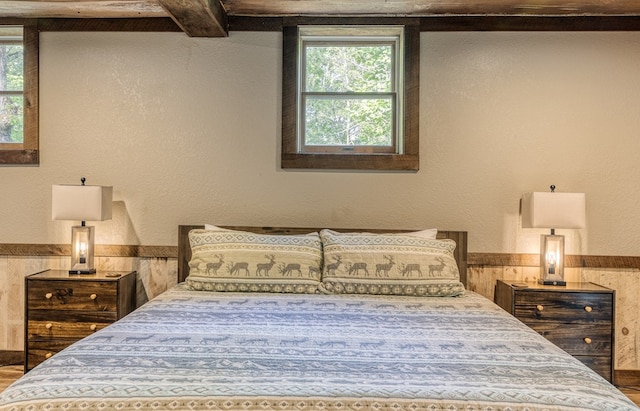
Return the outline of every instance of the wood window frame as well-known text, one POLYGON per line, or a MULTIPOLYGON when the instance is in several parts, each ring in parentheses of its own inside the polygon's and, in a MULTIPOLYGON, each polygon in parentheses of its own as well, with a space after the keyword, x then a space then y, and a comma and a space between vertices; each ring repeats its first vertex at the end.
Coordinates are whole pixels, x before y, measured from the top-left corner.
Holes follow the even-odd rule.
POLYGON ((23 143, 0 143, 0 165, 39 165, 39 116, 38 112, 39 62, 39 31, 36 23, 32 21, 12 21, 4 20, 1 25, 23 26, 24 60, 24 82, 23 95, 24 99, 23 138, 23 143))
POLYGON ((281 168, 286 169, 332 169, 417 171, 419 167, 419 72, 420 50, 420 28, 418 24, 405 24, 403 61, 404 71, 404 110, 402 143, 403 153, 348 154, 338 153, 300 153, 298 146, 298 99, 298 25, 283 25, 283 67, 282 90, 282 123, 281 168))

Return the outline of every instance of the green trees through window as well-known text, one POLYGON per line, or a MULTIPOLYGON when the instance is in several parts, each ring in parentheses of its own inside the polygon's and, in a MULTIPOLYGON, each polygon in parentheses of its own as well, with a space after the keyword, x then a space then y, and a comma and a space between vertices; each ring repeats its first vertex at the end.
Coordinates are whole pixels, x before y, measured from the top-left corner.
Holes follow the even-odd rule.
POLYGON ((0 165, 33 165, 39 163, 38 112, 39 33, 35 22, 26 21, 24 25, 17 23, 0 25, 0 165))
POLYGON ((394 130, 395 84, 393 76, 395 64, 395 44, 363 45, 348 43, 332 45, 310 44, 304 48, 305 85, 304 89, 305 145, 310 146, 352 146, 357 145, 394 147, 394 130))
POLYGON ((8 26, 0 27, 0 143, 22 143, 24 136, 24 100, 23 96, 24 84, 24 53, 22 27, 8 26))

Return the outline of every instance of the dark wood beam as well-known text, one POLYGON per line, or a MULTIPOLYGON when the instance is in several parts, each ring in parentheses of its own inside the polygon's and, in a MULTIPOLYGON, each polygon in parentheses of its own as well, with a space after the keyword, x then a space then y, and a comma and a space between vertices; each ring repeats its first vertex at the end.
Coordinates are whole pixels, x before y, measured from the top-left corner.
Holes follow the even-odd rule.
POLYGON ((68 0, 64 1, 48 0, 0 0, 0 17, 35 18, 128 18, 167 17, 166 13, 156 0, 84 0, 78 1, 68 0))
POLYGON ((219 0, 159 0, 159 3, 181 29, 190 37, 228 37, 228 24, 226 11, 219 0))
POLYGON ((161 18, 109 18, 91 19, 69 18, 45 18, 37 20, 38 30, 43 32, 50 31, 72 32, 76 31, 85 32, 97 31, 134 32, 179 32, 183 30, 169 17, 161 18))
POLYGON ((438 15, 542 15, 637 15, 640 10, 640 2, 636 0, 477 0, 452 1, 448 0, 306 0, 222 0, 229 15, 240 16, 346 16, 405 16, 422 17, 438 15))

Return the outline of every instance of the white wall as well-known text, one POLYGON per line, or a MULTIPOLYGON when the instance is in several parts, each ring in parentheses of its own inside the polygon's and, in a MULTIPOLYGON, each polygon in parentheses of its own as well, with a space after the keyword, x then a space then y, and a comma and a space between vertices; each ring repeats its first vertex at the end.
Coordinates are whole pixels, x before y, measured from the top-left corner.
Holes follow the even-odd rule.
POLYGON ((0 167, 0 243, 68 243, 71 223, 50 220, 51 184, 76 182, 85 175, 89 184, 114 185, 114 220, 97 224, 97 243, 160 245, 177 244, 177 224, 196 223, 352 227, 443 228, 470 231, 470 252, 537 252, 540 230, 519 229, 518 201, 522 191, 545 191, 552 182, 561 191, 587 192, 587 229, 557 231, 568 235, 567 252, 600 255, 640 255, 640 216, 635 205, 640 204, 640 135, 640 33, 422 33, 421 38, 421 167, 418 173, 287 171, 279 169, 281 57, 281 33, 233 32, 225 39, 192 39, 180 33, 41 33, 40 56, 40 167, 0 167))

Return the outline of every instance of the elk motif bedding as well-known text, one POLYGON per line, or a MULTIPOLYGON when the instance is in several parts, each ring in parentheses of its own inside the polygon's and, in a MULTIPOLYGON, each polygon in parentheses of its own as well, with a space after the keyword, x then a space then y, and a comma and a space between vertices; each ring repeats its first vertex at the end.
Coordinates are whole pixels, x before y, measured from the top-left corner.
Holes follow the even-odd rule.
POLYGON ((483 297, 469 291, 459 297, 431 297, 336 294, 221 293, 190 290, 181 283, 118 322, 73 345, 36 367, 0 395, 0 410, 64 410, 81 409, 148 410, 600 410, 633 410, 638 409, 611 384, 483 297))

